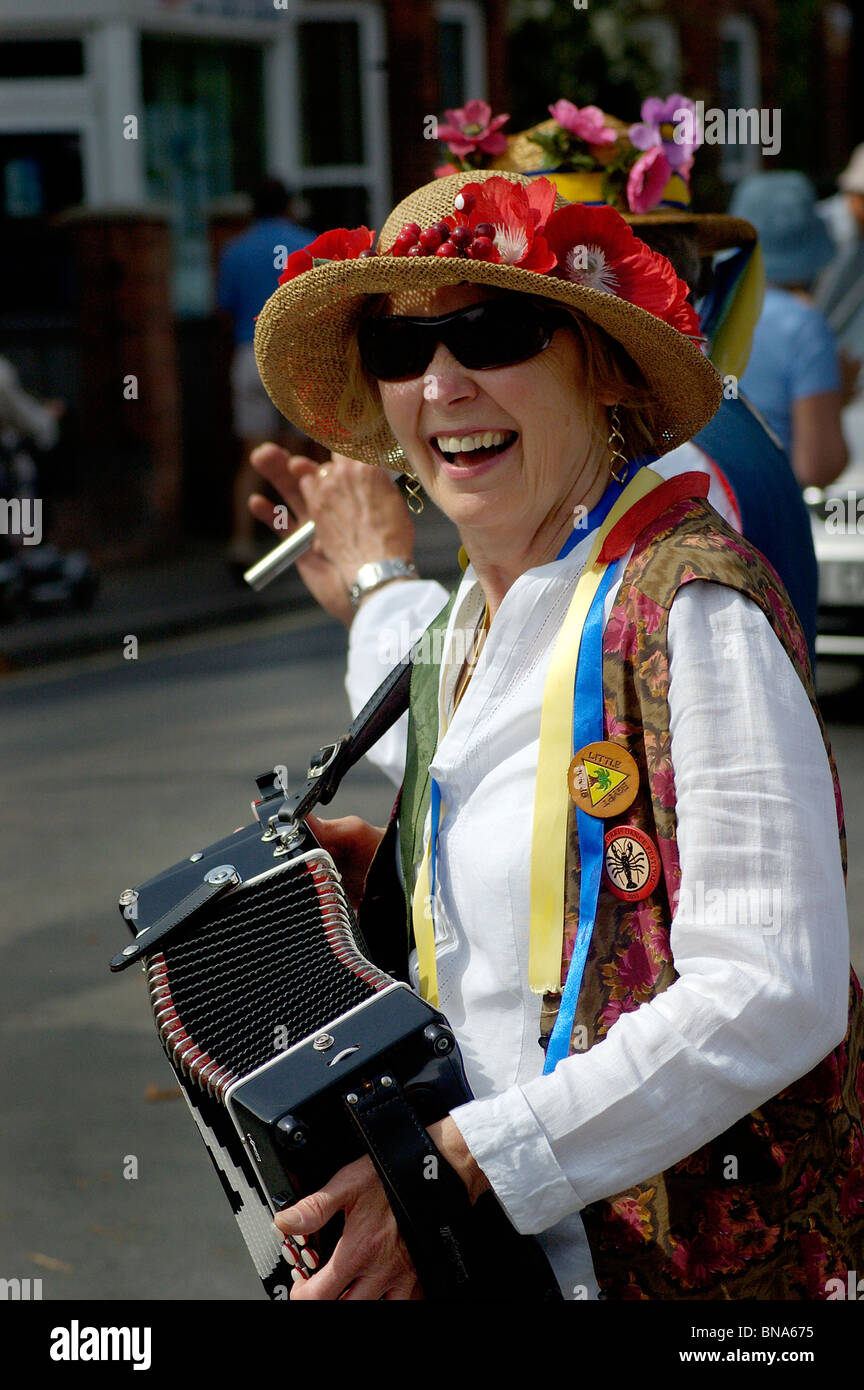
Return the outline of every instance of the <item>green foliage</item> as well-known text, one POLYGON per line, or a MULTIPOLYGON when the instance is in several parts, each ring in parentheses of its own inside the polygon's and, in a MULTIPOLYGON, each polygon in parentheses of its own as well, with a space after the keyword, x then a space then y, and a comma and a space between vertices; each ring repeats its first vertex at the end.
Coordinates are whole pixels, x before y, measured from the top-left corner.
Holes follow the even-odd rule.
POLYGON ((819 50, 816 28, 823 5, 822 0, 784 0, 777 10, 776 59, 777 104, 782 111, 782 152, 779 161, 772 161, 771 166, 805 170, 818 180, 825 172, 819 145, 821 122, 813 119, 814 93, 820 88, 819 73, 814 71, 816 54, 819 50))
POLYGON ((649 14, 654 7, 634 0, 590 0, 587 9, 575 9, 572 0, 550 0, 542 17, 529 13, 535 7, 515 6, 517 21, 510 34, 508 59, 511 96, 509 132, 527 128, 546 117, 548 106, 563 97, 580 106, 593 104, 624 119, 638 120, 642 99, 658 90, 658 76, 644 48, 632 36, 632 21, 649 14))

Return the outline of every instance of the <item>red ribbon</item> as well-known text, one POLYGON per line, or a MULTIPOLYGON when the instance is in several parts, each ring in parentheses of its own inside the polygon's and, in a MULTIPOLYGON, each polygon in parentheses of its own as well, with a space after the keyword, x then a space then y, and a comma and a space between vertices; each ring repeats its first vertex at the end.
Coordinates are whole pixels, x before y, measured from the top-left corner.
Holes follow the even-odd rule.
POLYGON ((597 563, 606 563, 618 559, 627 552, 644 529, 653 521, 676 502, 697 497, 706 498, 709 492, 710 480, 707 474, 695 471, 682 474, 665 481, 632 506, 607 534, 597 558, 597 563))

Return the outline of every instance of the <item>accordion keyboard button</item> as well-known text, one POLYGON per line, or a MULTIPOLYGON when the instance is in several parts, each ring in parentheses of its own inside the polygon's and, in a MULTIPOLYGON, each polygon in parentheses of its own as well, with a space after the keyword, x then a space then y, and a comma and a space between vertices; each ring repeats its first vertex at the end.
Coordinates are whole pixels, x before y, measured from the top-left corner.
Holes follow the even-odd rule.
POLYGON ((298 1252, 296 1248, 286 1240, 282 1243, 281 1251, 282 1257, 292 1268, 296 1268, 298 1264, 298 1252))

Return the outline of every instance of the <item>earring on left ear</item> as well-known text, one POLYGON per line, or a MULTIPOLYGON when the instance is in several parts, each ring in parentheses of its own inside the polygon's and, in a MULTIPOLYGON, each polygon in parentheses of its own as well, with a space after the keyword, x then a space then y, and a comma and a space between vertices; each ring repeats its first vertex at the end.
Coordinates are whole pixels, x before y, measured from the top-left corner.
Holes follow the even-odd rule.
POLYGON ((625 441, 620 429, 620 423, 617 406, 613 406, 610 417, 611 428, 607 443, 610 455, 609 471, 613 480, 620 484, 625 481, 628 467, 628 459, 621 449, 625 441))
POLYGON ((417 477, 406 469, 404 476, 408 479, 405 489, 407 495, 406 500, 409 510, 415 515, 419 515, 423 512, 425 504, 420 483, 417 477))

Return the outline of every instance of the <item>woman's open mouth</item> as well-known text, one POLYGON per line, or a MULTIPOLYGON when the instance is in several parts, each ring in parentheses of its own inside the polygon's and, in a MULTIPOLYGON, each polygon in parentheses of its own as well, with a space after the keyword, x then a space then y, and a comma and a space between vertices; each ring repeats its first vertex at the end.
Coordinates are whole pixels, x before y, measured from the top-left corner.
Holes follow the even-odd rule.
POLYGON ((463 435, 438 434, 432 437, 432 444, 450 469, 476 471, 480 466, 494 462, 516 442, 518 435, 515 431, 498 430, 494 431, 479 431, 463 435))

